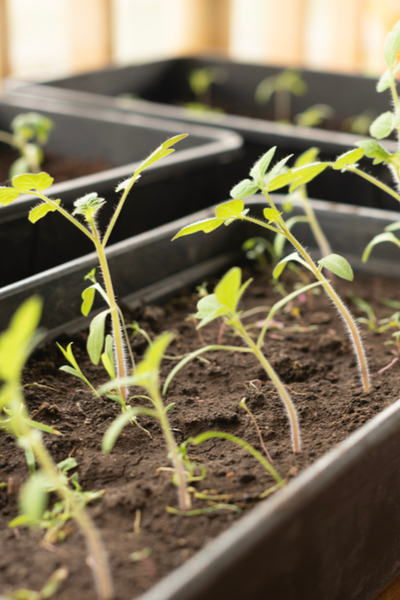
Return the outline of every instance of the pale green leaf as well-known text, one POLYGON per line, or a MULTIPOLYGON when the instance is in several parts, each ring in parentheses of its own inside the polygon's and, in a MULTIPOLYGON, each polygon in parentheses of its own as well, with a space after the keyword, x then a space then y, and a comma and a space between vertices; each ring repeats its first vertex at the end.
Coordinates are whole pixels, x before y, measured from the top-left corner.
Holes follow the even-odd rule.
POLYGON ((373 164, 379 164, 385 162, 389 160, 391 156, 376 140, 368 139, 356 143, 357 146, 364 148, 365 155, 370 158, 374 158, 373 164))
POLYGON ((12 520, 8 525, 8 527, 12 528, 18 526, 25 525, 29 525, 35 523, 35 520, 31 519, 33 518, 29 516, 30 515, 22 514, 12 520))
POLYGON ((5 206, 9 204, 20 196, 20 192, 14 188, 10 187, 5 187, 1 186, 0 189, 0 204, 4 206, 5 206))
POLYGON ((296 174, 293 173, 293 170, 290 170, 285 173, 279 175, 269 180, 265 187, 267 192, 271 192, 286 186, 293 182, 296 178, 296 174))
POLYGON ((379 92, 380 93, 391 87, 394 77, 390 69, 388 69, 383 73, 378 82, 376 88, 378 93, 379 92))
POLYGON ((217 299, 216 294, 209 294, 198 301, 197 308, 198 311, 195 315, 196 318, 200 320, 200 322, 197 327, 198 329, 204 326, 218 317, 226 314, 226 309, 217 299))
POLYGON ((318 264, 324 267, 336 275, 340 277, 349 281, 353 281, 354 275, 351 267, 347 260, 341 256, 336 254, 331 254, 318 261, 318 264))
POLYGON ((400 247, 400 241, 392 232, 387 232, 376 235, 367 246, 364 251, 362 257, 362 262, 366 262, 368 259, 374 246, 380 243, 387 242, 391 242, 400 247))
POLYGON ((11 381, 19 378, 21 373, 22 368, 27 358, 27 355, 31 349, 30 344, 33 335, 38 325, 40 318, 42 306, 42 300, 37 296, 33 296, 25 301, 13 315, 9 328, 0 335, 0 378, 4 381, 11 381))
POLYGON ((385 231, 398 231, 400 228, 400 221, 397 221, 385 227, 385 231))
POLYGON ((32 173, 20 175, 15 176, 12 181, 13 186, 21 192, 28 192, 32 190, 36 190, 39 192, 41 192, 48 188, 52 186, 54 180, 51 176, 44 172, 40 172, 42 173, 34 174, 32 173))
POLYGON ((273 274, 273 279, 278 279, 288 262, 292 261, 297 262, 301 264, 310 270, 310 268, 306 261, 296 252, 294 252, 289 255, 285 257, 278 263, 274 269, 273 274))
POLYGON ((30 166, 26 158, 24 157, 20 157, 13 162, 9 170, 9 178, 13 179, 16 176, 23 174, 28 173, 31 171, 30 166))
POLYGON ((268 223, 275 222, 277 223, 281 214, 277 209, 269 208, 265 208, 263 211, 264 216, 268 221, 268 223))
MULTIPOLYGON (((49 204, 47 203, 42 203, 31 210, 28 218, 31 223, 35 223, 39 220, 45 216, 50 212, 55 212, 57 209, 49 204)), ((61 201, 56 199, 54 202, 59 205, 61 201)))
MULTIPOLYGON (((141 414, 149 414, 156 415, 155 411, 151 411, 151 409, 146 409, 139 407, 133 408, 129 407, 126 411, 120 414, 113 422, 107 430, 104 435, 102 443, 102 451, 106 453, 110 453, 123 429, 127 425, 137 416, 141 414)), ((104 390, 100 387, 99 393, 104 390)))
POLYGON ((215 293, 217 301, 233 313, 236 311, 237 295, 241 285, 241 268, 235 267, 228 271, 217 285, 215 289, 215 293))
POLYGON ((292 170, 292 173, 297 177, 290 186, 289 191, 291 192, 301 185, 306 184, 312 180, 326 169, 328 165, 324 163, 312 163, 292 170))
POLYGON ((320 151, 320 149, 316 147, 311 147, 300 155, 296 160, 294 166, 294 168, 296 168, 310 164, 315 162, 317 157, 320 151))
POLYGON ((93 305, 94 300, 95 296, 95 287, 94 285, 87 288, 83 291, 81 296, 83 300, 81 307, 81 311, 84 316, 87 316, 90 312, 93 305))
POLYGON ((370 135, 378 139, 382 139, 388 137, 393 130, 395 126, 395 121, 392 112, 389 111, 382 114, 376 118, 373 122, 370 127, 370 135))
POLYGON ((72 347, 73 341, 72 343, 71 341, 66 350, 57 342, 56 343, 57 345, 60 350, 64 356, 73 366, 74 367, 79 371, 80 371, 80 369, 76 360, 73 354, 72 347))
POLYGON ((187 137, 188 134, 181 134, 172 137, 167 140, 162 144, 146 159, 142 163, 136 170, 135 173, 136 175, 140 173, 147 168, 159 160, 172 153, 176 150, 169 147, 183 139, 187 137))
POLYGON ((103 311, 94 317, 90 325, 89 336, 87 342, 87 350, 90 358, 92 362, 96 365, 99 363, 104 343, 105 320, 107 316, 112 310, 108 309, 103 311))
POLYGON ((180 237, 202 231, 205 233, 208 233, 214 230, 224 223, 224 219, 214 217, 196 222, 181 229, 171 240, 174 240, 180 237))
POLYGON ((80 370, 81 369, 78 370, 68 365, 64 365, 60 367, 60 370, 76 377, 87 384, 88 384, 88 380, 87 379, 80 370))
POLYGON ((265 175, 263 183, 263 187, 268 187, 269 182, 274 180, 277 176, 283 175, 289 172, 287 167, 285 166, 287 162, 294 154, 290 154, 285 157, 272 167, 272 169, 265 175))
POLYGON ((235 199, 220 205, 216 207, 215 213, 217 218, 226 220, 229 219, 236 218, 240 217, 244 209, 244 204, 243 200, 235 199))
POLYGON ((231 189, 230 194, 231 198, 236 198, 245 199, 255 194, 259 189, 259 185, 253 181, 249 179, 243 180, 231 189))
POLYGON ((20 510, 21 514, 29 516, 33 521, 39 521, 43 515, 47 505, 48 496, 47 489, 47 483, 46 478, 43 472, 39 471, 30 476, 26 483, 23 486, 20 495, 20 510))
POLYGON ((267 170, 276 151, 276 145, 270 149, 255 163, 250 172, 250 176, 253 178, 256 183, 261 184, 263 178, 267 170))
POLYGON ((390 69, 393 68, 396 61, 396 58, 400 48, 400 21, 398 21, 391 31, 388 34, 386 38, 384 50, 384 55, 386 63, 390 69))
POLYGON ((349 165, 352 165, 362 158, 364 154, 364 147, 360 147, 355 149, 348 151, 338 157, 335 162, 333 166, 333 170, 340 170, 349 165))
POLYGON ((186 138, 190 134, 182 133, 184 134, 179 134, 172 137, 166 140, 166 141, 161 144, 162 148, 166 149, 182 140, 186 138))
POLYGON ((101 355, 102 363, 111 379, 115 379, 116 377, 115 369, 114 365, 113 346, 113 339, 111 335, 107 335, 105 342, 105 349, 103 354, 101 355))

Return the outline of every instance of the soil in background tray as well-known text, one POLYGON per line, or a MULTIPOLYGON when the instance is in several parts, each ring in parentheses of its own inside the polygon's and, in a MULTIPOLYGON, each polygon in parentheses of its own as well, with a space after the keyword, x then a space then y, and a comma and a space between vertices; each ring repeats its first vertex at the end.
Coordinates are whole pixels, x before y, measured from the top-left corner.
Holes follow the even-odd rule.
MULTIPOLYGON (((166 398, 167 403, 174 402, 175 406, 168 414, 178 443, 206 430, 221 430, 241 437, 262 452, 257 435, 249 417, 238 404, 245 397, 261 428, 266 445, 281 476, 290 479, 400 396, 400 366, 394 346, 383 344, 391 339, 392 330, 380 335, 364 329, 363 334, 371 371, 372 391, 369 397, 363 393, 353 352, 341 322, 323 293, 300 299, 293 306, 295 311, 276 314, 277 328, 268 332, 264 350, 289 390, 298 410, 302 433, 303 453, 297 456, 292 453, 288 421, 277 392, 261 367, 253 357, 239 353, 213 352, 190 364, 174 379, 166 398)), ((171 473, 158 468, 170 467, 159 425, 148 417, 140 417, 140 423, 151 435, 132 425, 125 428, 111 454, 103 455, 100 451, 102 436, 119 412, 119 406, 103 397, 97 400, 79 380, 59 371, 65 360, 52 342, 33 356, 24 372, 25 394, 32 417, 61 431, 63 437, 45 436, 46 443, 56 462, 71 456, 77 459, 79 480, 84 490, 105 490, 103 497, 88 507, 108 550, 118 600, 132 600, 187 560, 240 517, 237 513, 225 510, 194 517, 182 517, 166 513, 165 506, 177 507, 176 489, 171 482, 171 473), (150 556, 134 562, 129 555, 149 548, 150 556)), ((57 600, 95 600, 91 573, 85 563, 85 545, 73 522, 67 523, 65 543, 43 543, 44 532, 25 528, 10 529, 6 526, 18 514, 17 497, 19 487, 28 474, 24 455, 8 434, 0 433, 0 481, 8 484, 0 490, 0 589, 26 587, 37 591, 56 568, 66 564, 70 574, 56 594, 57 600)), ((206 480, 193 484, 197 490, 213 490, 242 509, 243 515, 258 502, 258 496, 274 483, 261 465, 242 449, 226 441, 213 439, 197 447, 190 447, 189 455, 207 469, 206 480)), ((148 306, 126 316, 127 320, 136 319, 152 338, 165 330, 174 331, 175 338, 168 350, 169 355, 179 356, 200 347, 202 343, 193 321, 186 317, 195 312, 197 295, 177 298, 164 307, 148 306)), ((377 301, 382 298, 398 299, 398 283, 378 277, 372 279, 358 275, 354 284, 340 280, 336 283, 343 296, 349 290, 373 304, 378 318, 394 312, 377 301)), ((269 276, 258 275, 245 294, 242 308, 273 304, 281 297, 268 283, 269 276)), ((74 353, 83 371, 96 387, 106 380, 105 371, 90 364, 86 358, 84 333, 74 337, 74 353)), ((201 330, 205 343, 216 342, 220 335, 224 343, 241 345, 241 341, 215 322, 201 330)), ((133 350, 138 361, 146 349, 146 341, 140 336, 133 338, 133 350)), ((175 363, 165 359, 162 366, 162 382, 175 363)), ((294 275, 288 272, 287 290, 292 288, 294 275)), ((70 338, 62 335, 59 340, 65 348, 70 338)), ((195 500, 194 507, 204 507, 206 502, 195 500)), ((263 319, 261 313, 252 320, 263 319)))
MULTIPOLYGON (((65 181, 86 175, 103 171, 112 168, 112 165, 101 159, 85 159, 70 157, 65 157, 52 152, 46 152, 44 162, 41 167, 43 171, 49 173, 54 179, 56 184, 65 181)), ((10 181, 9 172, 10 167, 15 160, 20 156, 16 151, 3 152, 0 152, 0 179, 1 185, 5 185, 10 181)))

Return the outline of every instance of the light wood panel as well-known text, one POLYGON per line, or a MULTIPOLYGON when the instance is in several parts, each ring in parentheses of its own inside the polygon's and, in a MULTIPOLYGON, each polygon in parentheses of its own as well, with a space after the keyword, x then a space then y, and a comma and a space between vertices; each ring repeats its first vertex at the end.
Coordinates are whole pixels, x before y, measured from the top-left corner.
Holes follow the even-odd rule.
POLYGON ((185 38, 180 51, 181 54, 209 53, 228 54, 229 50, 230 30, 230 21, 232 4, 231 0, 187 0, 182 6, 185 11, 185 15, 186 29, 185 38))
POLYGON ((72 72, 76 72, 99 68, 112 62, 113 54, 113 28, 112 17, 113 5, 112 0, 69 0, 70 19, 69 26, 70 67, 72 72))
POLYGON ((3 78, 10 74, 9 44, 8 26, 7 9, 7 0, 0 0, 0 91, 1 89, 1 82, 3 78))
POLYGON ((265 57, 268 61, 280 65, 301 66, 304 62, 304 49, 305 27, 308 5, 308 0, 273 0, 269 2, 266 15, 268 20, 268 24, 266 24, 266 39, 267 53, 265 57))

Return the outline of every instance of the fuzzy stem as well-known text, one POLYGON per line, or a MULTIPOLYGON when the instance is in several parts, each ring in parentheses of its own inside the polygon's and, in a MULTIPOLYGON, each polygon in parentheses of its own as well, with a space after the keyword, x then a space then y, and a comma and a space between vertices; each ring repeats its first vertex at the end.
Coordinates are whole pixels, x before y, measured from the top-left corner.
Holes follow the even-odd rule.
POLYGON ((307 194, 305 185, 301 185, 299 188, 300 197, 303 207, 304 211, 308 218, 309 224, 312 231, 315 239, 320 249, 321 253, 323 257, 327 256, 332 253, 329 243, 326 238, 322 230, 316 217, 313 209, 309 201, 307 194))
POLYGON ((38 197, 58 211, 74 225, 80 229, 94 244, 94 237, 87 228, 83 225, 76 219, 64 209, 51 199, 40 192, 36 193, 30 192, 31 195, 38 197))
MULTIPOLYGON (((108 264, 104 248, 100 240, 94 218, 89 220, 93 233, 93 240, 97 252, 104 281, 111 312, 111 316, 113 329, 113 336, 115 347, 115 356, 116 372, 117 378, 125 378, 128 374, 125 362, 121 324, 119 314, 119 310, 116 301, 108 264)), ((127 389, 126 385, 121 385, 120 392, 125 404, 127 400, 127 389)))
POLYGON ((159 391, 158 386, 154 386, 149 391, 157 411, 158 415, 167 444, 172 464, 173 465, 178 482, 178 487, 179 491, 178 496, 180 509, 183 511, 188 511, 191 507, 190 497, 187 490, 187 478, 185 472, 176 444, 166 412, 159 391))
POLYGON ((116 209, 107 228, 106 232, 103 239, 102 244, 103 248, 105 247, 111 234, 116 222, 125 202, 128 195, 133 185, 137 179, 140 173, 134 173, 129 183, 123 193, 116 209))
POLYGON ((301 450, 301 444, 299 427, 296 409, 285 387, 277 374, 258 346, 253 341, 247 332, 240 320, 236 317, 233 322, 234 326, 246 342, 255 356, 259 361, 274 384, 278 391, 287 411, 291 429, 293 449, 294 453, 299 453, 301 450))

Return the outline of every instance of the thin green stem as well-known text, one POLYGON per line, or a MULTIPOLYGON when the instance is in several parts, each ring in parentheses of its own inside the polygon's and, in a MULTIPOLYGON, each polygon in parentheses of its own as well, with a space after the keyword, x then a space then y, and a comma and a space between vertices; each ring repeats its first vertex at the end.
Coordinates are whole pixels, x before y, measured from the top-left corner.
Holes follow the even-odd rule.
MULTIPOLYGON (((115 349, 116 374, 117 378, 122 378, 128 375, 125 364, 123 343, 121 325, 120 319, 111 277, 105 251, 99 237, 96 225, 94 220, 89 220, 93 233, 93 240, 98 256, 111 311, 111 316, 113 329, 115 349)), ((119 389, 124 403, 127 401, 127 389, 126 385, 122 385, 119 389)))
POLYGON ((190 496, 187 489, 187 479, 185 471, 171 428, 159 391, 158 386, 154 386, 151 390, 151 395, 153 403, 156 408, 158 415, 164 434, 167 444, 171 461, 177 478, 179 492, 178 496, 180 509, 183 511, 188 511, 191 507, 191 503, 190 496))
POLYGON ((116 209, 107 228, 106 232, 102 241, 103 248, 105 247, 112 232, 116 222, 125 202, 128 195, 139 174, 134 173, 129 183, 123 193, 116 209))
MULTIPOLYGON (((365 179, 374 185, 378 187, 393 197, 400 202, 400 194, 374 177, 356 167, 346 166, 345 170, 356 174, 365 179)), ((328 165, 333 166, 334 163, 328 163, 328 165)))
POLYGON ((19 148, 19 144, 18 143, 13 135, 9 133, 4 131, 0 131, 0 142, 3 142, 11 146, 19 148))
POLYGON ((327 256, 332 253, 329 243, 326 238, 324 233, 321 228, 310 203, 308 198, 305 185, 301 185, 299 188, 300 197, 303 207, 305 214, 307 215, 309 224, 320 250, 323 257, 327 256))
POLYGON ((288 414, 291 431, 293 448, 295 453, 299 453, 301 450, 301 446, 300 433, 296 409, 285 387, 277 374, 258 346, 253 341, 249 335, 238 317, 235 317, 233 325, 244 339, 253 353, 259 361, 274 384, 284 404, 288 414))

